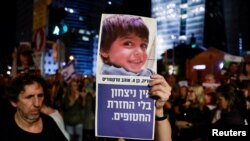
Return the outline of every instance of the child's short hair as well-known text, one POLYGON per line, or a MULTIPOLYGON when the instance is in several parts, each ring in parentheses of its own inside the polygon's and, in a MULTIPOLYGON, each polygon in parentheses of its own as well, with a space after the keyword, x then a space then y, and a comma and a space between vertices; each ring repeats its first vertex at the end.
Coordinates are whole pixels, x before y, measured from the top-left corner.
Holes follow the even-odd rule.
MULTIPOLYGON (((101 42, 100 47, 101 51, 107 51, 109 50, 112 43, 113 42, 119 37, 122 37, 132 33, 134 33, 141 38, 148 40, 149 36, 149 31, 142 18, 138 16, 128 15, 121 15, 117 14, 106 18, 103 22, 102 25, 102 29, 101 42)), ((104 61, 106 59, 101 56, 104 61)))

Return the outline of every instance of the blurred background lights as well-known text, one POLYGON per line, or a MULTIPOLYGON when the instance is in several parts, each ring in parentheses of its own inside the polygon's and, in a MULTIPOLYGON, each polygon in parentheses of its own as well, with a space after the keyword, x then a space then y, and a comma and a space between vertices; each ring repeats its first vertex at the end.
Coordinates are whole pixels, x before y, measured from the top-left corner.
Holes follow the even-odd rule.
POLYGON ((222 69, 224 65, 224 63, 222 62, 219 64, 219 68, 222 69))
POLYGON ((194 68, 192 69, 198 70, 202 70, 206 69, 206 65, 196 65, 192 67, 194 68))
POLYGON ((73 55, 70 55, 69 58, 70 61, 73 61, 75 59, 73 55))

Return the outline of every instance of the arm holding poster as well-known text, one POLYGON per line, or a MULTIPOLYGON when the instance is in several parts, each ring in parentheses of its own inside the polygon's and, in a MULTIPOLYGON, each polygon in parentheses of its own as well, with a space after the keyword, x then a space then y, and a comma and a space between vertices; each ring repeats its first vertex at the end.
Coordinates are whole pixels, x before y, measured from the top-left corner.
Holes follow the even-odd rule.
MULTIPOLYGON (((164 105, 167 100, 168 100, 171 93, 171 88, 164 78, 163 76, 159 75, 156 74, 151 76, 152 81, 148 84, 151 88, 149 94, 157 99, 156 102, 156 109, 155 113, 156 117, 164 117, 163 108, 164 105)), ((171 127, 169 122, 167 118, 162 118, 162 120, 160 120, 156 121, 156 136, 155 140, 160 141, 171 141, 171 127)))

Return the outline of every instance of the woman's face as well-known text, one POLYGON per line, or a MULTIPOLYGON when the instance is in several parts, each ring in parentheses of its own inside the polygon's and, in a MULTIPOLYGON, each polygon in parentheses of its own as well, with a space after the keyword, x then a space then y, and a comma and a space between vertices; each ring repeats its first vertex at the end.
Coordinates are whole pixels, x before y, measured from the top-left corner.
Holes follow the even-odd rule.
POLYGON ((190 89, 192 90, 188 90, 187 96, 187 100, 191 101, 195 101, 196 97, 194 90, 190 89))
POLYGON ((204 98, 205 104, 209 104, 207 105, 212 104, 212 96, 208 94, 205 94, 204 98))
POLYGON ((72 90, 77 91, 78 89, 78 83, 74 81, 74 82, 71 83, 71 88, 72 90))
POLYGON ((109 63, 117 67, 121 67, 131 72, 137 73, 141 70, 143 66, 146 62, 148 57, 147 54, 148 40, 140 38, 134 34, 130 34, 127 36, 119 37, 112 43, 109 51, 107 52, 106 53, 106 57, 107 55, 109 59, 109 63))
POLYGON ((228 105, 228 101, 222 96, 218 96, 218 99, 217 100, 219 108, 223 110, 223 109, 227 109, 228 105))

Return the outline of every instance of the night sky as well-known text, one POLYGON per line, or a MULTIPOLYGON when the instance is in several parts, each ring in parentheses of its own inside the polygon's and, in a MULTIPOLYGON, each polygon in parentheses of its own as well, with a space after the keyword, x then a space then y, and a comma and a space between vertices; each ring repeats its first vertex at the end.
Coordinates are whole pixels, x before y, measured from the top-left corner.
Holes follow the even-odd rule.
POLYGON ((5 67, 6 69, 6 64, 11 64, 11 54, 13 47, 15 44, 15 24, 16 26, 15 19, 15 11, 14 0, 12 1, 6 1, 6 3, 4 5, 5 8, 1 8, 0 13, 1 20, 0 24, 1 30, 1 36, 0 41, 1 45, 0 58, 0 73, 5 67))

